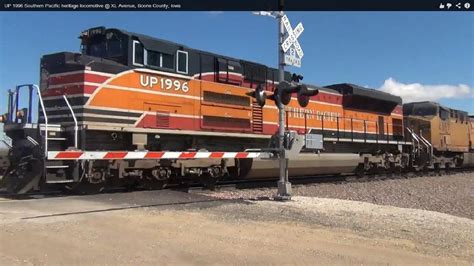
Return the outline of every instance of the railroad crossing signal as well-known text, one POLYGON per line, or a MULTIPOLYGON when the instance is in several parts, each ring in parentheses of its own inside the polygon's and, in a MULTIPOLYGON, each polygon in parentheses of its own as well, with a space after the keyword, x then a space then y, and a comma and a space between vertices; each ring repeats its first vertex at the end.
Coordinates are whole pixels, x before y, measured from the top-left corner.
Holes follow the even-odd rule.
POLYGON ((286 65, 290 65, 298 67, 301 67, 301 60, 304 55, 303 51, 298 41, 298 37, 301 35, 304 30, 304 28, 301 22, 293 29, 289 20, 287 16, 284 14, 281 18, 282 23, 285 29, 288 36, 284 41, 281 46, 285 54, 284 58, 284 62, 286 65), (290 53, 287 53, 289 49, 290 53))

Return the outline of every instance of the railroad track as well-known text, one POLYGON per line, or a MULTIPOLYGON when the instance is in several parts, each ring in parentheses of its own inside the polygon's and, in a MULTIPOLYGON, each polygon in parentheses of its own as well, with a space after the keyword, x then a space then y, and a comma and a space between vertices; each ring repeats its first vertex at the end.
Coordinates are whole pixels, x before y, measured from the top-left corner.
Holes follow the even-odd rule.
MULTIPOLYGON (((291 183, 296 186, 318 184, 326 184, 330 183, 335 184, 374 182, 386 180, 403 179, 407 179, 420 177, 439 176, 461 173, 469 173, 474 171, 474 168, 460 168, 455 169, 436 171, 433 170, 420 172, 408 172, 400 174, 380 174, 366 175, 363 177, 358 177, 354 174, 321 175, 315 176, 294 177, 290 178, 291 183)), ((166 187, 165 189, 180 191, 189 193, 215 190, 220 191, 238 190, 262 188, 271 188, 276 187, 276 179, 251 179, 249 180, 227 180, 218 182, 212 187, 205 186, 197 183, 185 185, 173 184, 166 187)), ((59 197, 75 195, 85 195, 61 190, 48 190, 21 194, 15 194, 4 191, 0 191, 0 201, 38 199, 48 197, 59 197)), ((102 193, 129 192, 130 189, 119 187, 111 187, 102 191, 102 193)), ((145 191, 145 189, 137 188, 132 191, 145 191)))
MULTIPOLYGON (((327 184, 328 183, 338 184, 347 183, 355 183, 374 182, 393 179, 407 179, 420 177, 437 176, 449 175, 459 173, 466 173, 473 172, 474 168, 462 168, 458 169, 451 169, 447 171, 442 170, 438 171, 433 170, 420 172, 408 172, 400 174, 378 174, 366 175, 363 177, 358 177, 354 174, 321 175, 315 176, 293 177, 289 179, 293 185, 307 185, 323 183, 327 184)), ((231 190, 242 189, 265 188, 277 187, 276 179, 254 179, 252 180, 222 181, 217 183, 214 188, 217 190, 231 190)), ((190 186, 187 188, 189 192, 198 191, 210 190, 210 189, 199 184, 195 184, 190 186)))

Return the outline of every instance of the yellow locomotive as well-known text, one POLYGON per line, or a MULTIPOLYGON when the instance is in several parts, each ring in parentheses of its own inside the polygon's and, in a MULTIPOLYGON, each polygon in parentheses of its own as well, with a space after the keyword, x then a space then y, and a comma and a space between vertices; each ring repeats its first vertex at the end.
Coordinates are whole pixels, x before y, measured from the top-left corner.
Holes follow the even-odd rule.
POLYGON ((443 106, 438 103, 425 101, 426 102, 417 102, 404 104, 403 109, 406 126, 407 128, 420 136, 420 142, 422 146, 426 145, 430 159, 432 160, 435 167, 457 167, 469 164, 473 164, 469 151, 473 149, 474 131, 473 133, 474 119, 469 117, 467 112, 454 109, 443 106))

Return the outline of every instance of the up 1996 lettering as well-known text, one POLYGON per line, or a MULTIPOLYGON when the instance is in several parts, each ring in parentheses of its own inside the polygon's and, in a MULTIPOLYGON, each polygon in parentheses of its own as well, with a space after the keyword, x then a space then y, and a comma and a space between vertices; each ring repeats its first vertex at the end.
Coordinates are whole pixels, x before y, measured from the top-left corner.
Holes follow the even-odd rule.
POLYGON ((140 75, 140 82, 141 86, 145 87, 154 88, 158 85, 160 89, 165 90, 171 90, 178 91, 180 90, 186 93, 189 92, 188 82, 183 82, 179 80, 175 80, 168 78, 159 77, 147 75, 140 75))

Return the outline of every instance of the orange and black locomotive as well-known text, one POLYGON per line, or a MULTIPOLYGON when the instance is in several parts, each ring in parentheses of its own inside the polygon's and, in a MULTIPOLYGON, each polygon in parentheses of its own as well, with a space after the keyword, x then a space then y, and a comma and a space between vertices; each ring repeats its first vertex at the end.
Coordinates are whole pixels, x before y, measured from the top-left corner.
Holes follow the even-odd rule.
MULTIPOLYGON (((18 193, 40 188, 42 184, 54 183, 65 184, 69 187, 85 186, 99 189, 111 183, 121 182, 155 188, 174 180, 198 178, 207 182, 225 178, 272 177, 276 162, 258 159, 259 154, 248 150, 264 149, 272 145, 271 137, 278 129, 278 112, 275 103, 267 100, 264 105, 253 97, 257 89, 271 96, 278 86, 278 70, 261 64, 193 49, 183 45, 122 30, 99 27, 81 32, 81 53, 64 52, 42 56, 40 87, 28 86, 30 103, 26 109, 18 105, 21 86, 10 92, 8 113, 3 116, 5 132, 12 140, 9 166, 3 179, 11 191, 18 193), (33 122, 32 94, 36 89, 39 93, 38 122, 33 122)), ((296 176, 335 173, 357 172, 362 173, 383 169, 393 171, 417 167, 437 167, 458 166, 463 164, 465 148, 451 149, 450 154, 442 153, 443 159, 437 161, 442 151, 432 130, 435 123, 415 115, 407 104, 403 108, 401 97, 345 83, 326 86, 304 85, 318 92, 307 99, 303 108, 293 96, 286 107, 286 130, 312 138, 316 136, 320 143, 318 148, 303 147, 300 156, 290 162, 290 175, 296 176), (412 129, 407 130, 404 112, 412 129), (420 125, 425 130, 420 135, 420 125)), ((447 125, 460 131, 467 127, 467 116, 463 112, 457 123, 447 125)), ((295 75, 285 71, 285 82, 296 82, 295 75)))

